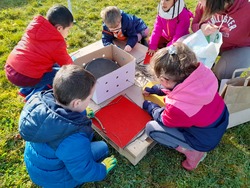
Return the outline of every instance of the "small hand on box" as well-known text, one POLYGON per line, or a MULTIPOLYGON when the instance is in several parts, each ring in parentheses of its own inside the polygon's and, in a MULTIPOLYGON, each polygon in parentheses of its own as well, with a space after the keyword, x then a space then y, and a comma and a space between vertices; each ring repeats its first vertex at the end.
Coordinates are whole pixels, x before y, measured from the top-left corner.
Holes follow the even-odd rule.
POLYGON ((163 113, 164 107, 160 107, 159 105, 154 103, 150 101, 145 100, 143 103, 143 109, 147 111, 149 114, 150 115, 152 116, 155 121, 162 123, 161 116, 162 111, 163 113))
POLYGON ((144 95, 155 94, 159 96, 163 96, 166 95, 161 89, 161 85, 159 84, 157 84, 151 87, 152 88, 146 87, 143 93, 144 95))

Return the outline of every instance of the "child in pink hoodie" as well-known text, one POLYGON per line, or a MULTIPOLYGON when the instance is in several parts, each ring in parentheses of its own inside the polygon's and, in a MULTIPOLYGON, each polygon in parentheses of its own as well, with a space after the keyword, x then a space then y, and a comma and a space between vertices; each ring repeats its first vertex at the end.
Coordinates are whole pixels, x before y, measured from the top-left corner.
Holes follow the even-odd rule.
POLYGON ((190 18, 194 16, 193 15, 185 6, 185 4, 183 0, 161 0, 158 6, 158 13, 155 22, 153 31, 149 41, 149 47, 148 54, 152 56, 156 51, 158 48, 162 48, 170 45, 184 35, 189 34, 190 18))
POLYGON ((229 115, 227 108, 223 100, 217 91, 218 87, 218 83, 216 78, 212 71, 201 63, 197 62, 195 54, 183 43, 176 43, 166 48, 160 49, 153 57, 151 63, 153 64, 154 72, 159 79, 161 85, 155 85, 151 88, 146 87, 143 93, 145 95, 155 94, 160 95, 165 95, 164 101, 166 105, 162 108, 150 101, 144 101, 143 108, 152 116, 154 120, 147 123, 146 128, 146 133, 157 142, 171 148, 173 148, 182 153, 186 156, 186 160, 182 162, 182 166, 188 170, 194 170, 205 157, 207 152, 213 150, 219 143, 227 128, 229 115))

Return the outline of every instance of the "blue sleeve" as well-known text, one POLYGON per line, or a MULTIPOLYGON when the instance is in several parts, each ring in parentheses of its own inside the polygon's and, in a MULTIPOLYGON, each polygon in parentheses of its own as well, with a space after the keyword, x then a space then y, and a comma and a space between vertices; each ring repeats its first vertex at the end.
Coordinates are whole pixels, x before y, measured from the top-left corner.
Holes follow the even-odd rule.
POLYGON ((94 161, 91 149, 91 144, 88 138, 87 138, 79 133, 76 133, 64 139, 57 149, 56 154, 59 159, 63 161, 67 169, 72 176, 75 180, 81 183, 88 182, 99 181, 103 180, 106 176, 106 167, 102 164, 95 161, 94 161))
POLYGON ((162 116, 161 115, 165 108, 166 107, 161 107, 163 108, 157 108, 152 112, 152 116, 154 120, 161 124, 163 124, 162 120, 162 116))
POLYGON ((122 33, 123 31, 124 35, 126 35, 128 39, 127 41, 127 45, 131 46, 132 49, 136 44, 138 41, 137 33, 136 30, 134 22, 134 19, 139 19, 134 16, 127 14, 123 12, 122 15, 122 33))
POLYGON ((102 38, 102 42, 104 46, 107 46, 113 44, 113 40, 116 38, 113 36, 113 33, 109 31, 108 27, 103 23, 102 38))

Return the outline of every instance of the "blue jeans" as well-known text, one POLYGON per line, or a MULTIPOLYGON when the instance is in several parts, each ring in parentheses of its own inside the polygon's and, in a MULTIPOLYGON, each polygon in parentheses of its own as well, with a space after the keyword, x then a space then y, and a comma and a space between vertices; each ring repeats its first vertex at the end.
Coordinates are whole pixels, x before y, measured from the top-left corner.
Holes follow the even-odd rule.
POLYGON ((161 125, 157 122, 155 121, 151 121, 146 124, 146 131, 147 135, 157 142, 170 148, 176 148, 179 146, 181 146, 189 150, 194 150, 186 141, 184 137, 182 132, 181 132, 176 128, 170 128, 163 125, 161 125))
POLYGON ((95 142, 91 142, 91 149, 93 156, 93 157, 96 162, 100 162, 106 158, 107 156, 108 158, 109 152, 108 145, 103 141, 93 141, 95 142))
POLYGON ((60 68, 60 66, 56 64, 52 67, 52 71, 50 72, 45 73, 42 78, 40 82, 31 88, 40 88, 47 85, 51 85, 52 87, 54 76, 55 78, 55 75, 58 71, 60 68))
POLYGON ((19 93, 20 91, 21 95, 26 96, 26 101, 34 94, 37 92, 44 90, 47 90, 52 88, 53 80, 56 74, 60 68, 60 66, 56 64, 53 67, 51 72, 48 72, 44 74, 40 82, 35 85, 36 86, 28 87, 20 87, 19 93))
MULTIPOLYGON (((106 156, 107 158, 109 153, 108 146, 104 141, 93 141, 95 142, 91 142, 91 149, 93 156, 93 157, 96 162, 100 162, 106 158, 106 156)), ((81 184, 75 187, 75 188, 79 188, 83 186, 86 183, 82 183, 84 184, 81 184)))

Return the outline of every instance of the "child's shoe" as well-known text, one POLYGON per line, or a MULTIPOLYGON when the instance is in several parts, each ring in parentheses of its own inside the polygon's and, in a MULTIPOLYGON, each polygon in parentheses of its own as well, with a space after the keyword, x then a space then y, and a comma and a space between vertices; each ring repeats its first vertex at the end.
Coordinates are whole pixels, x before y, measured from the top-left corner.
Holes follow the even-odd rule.
POLYGON ((200 162, 203 161, 206 156, 206 152, 202 152, 195 150, 189 150, 180 146, 179 146, 175 149, 181 153, 183 153, 186 157, 186 161, 185 159, 182 163, 182 165, 185 169, 190 171, 196 169, 200 162))
POLYGON ((23 97, 25 98, 27 96, 32 92, 34 88, 30 88, 28 87, 26 88, 20 88, 18 94, 23 97))

